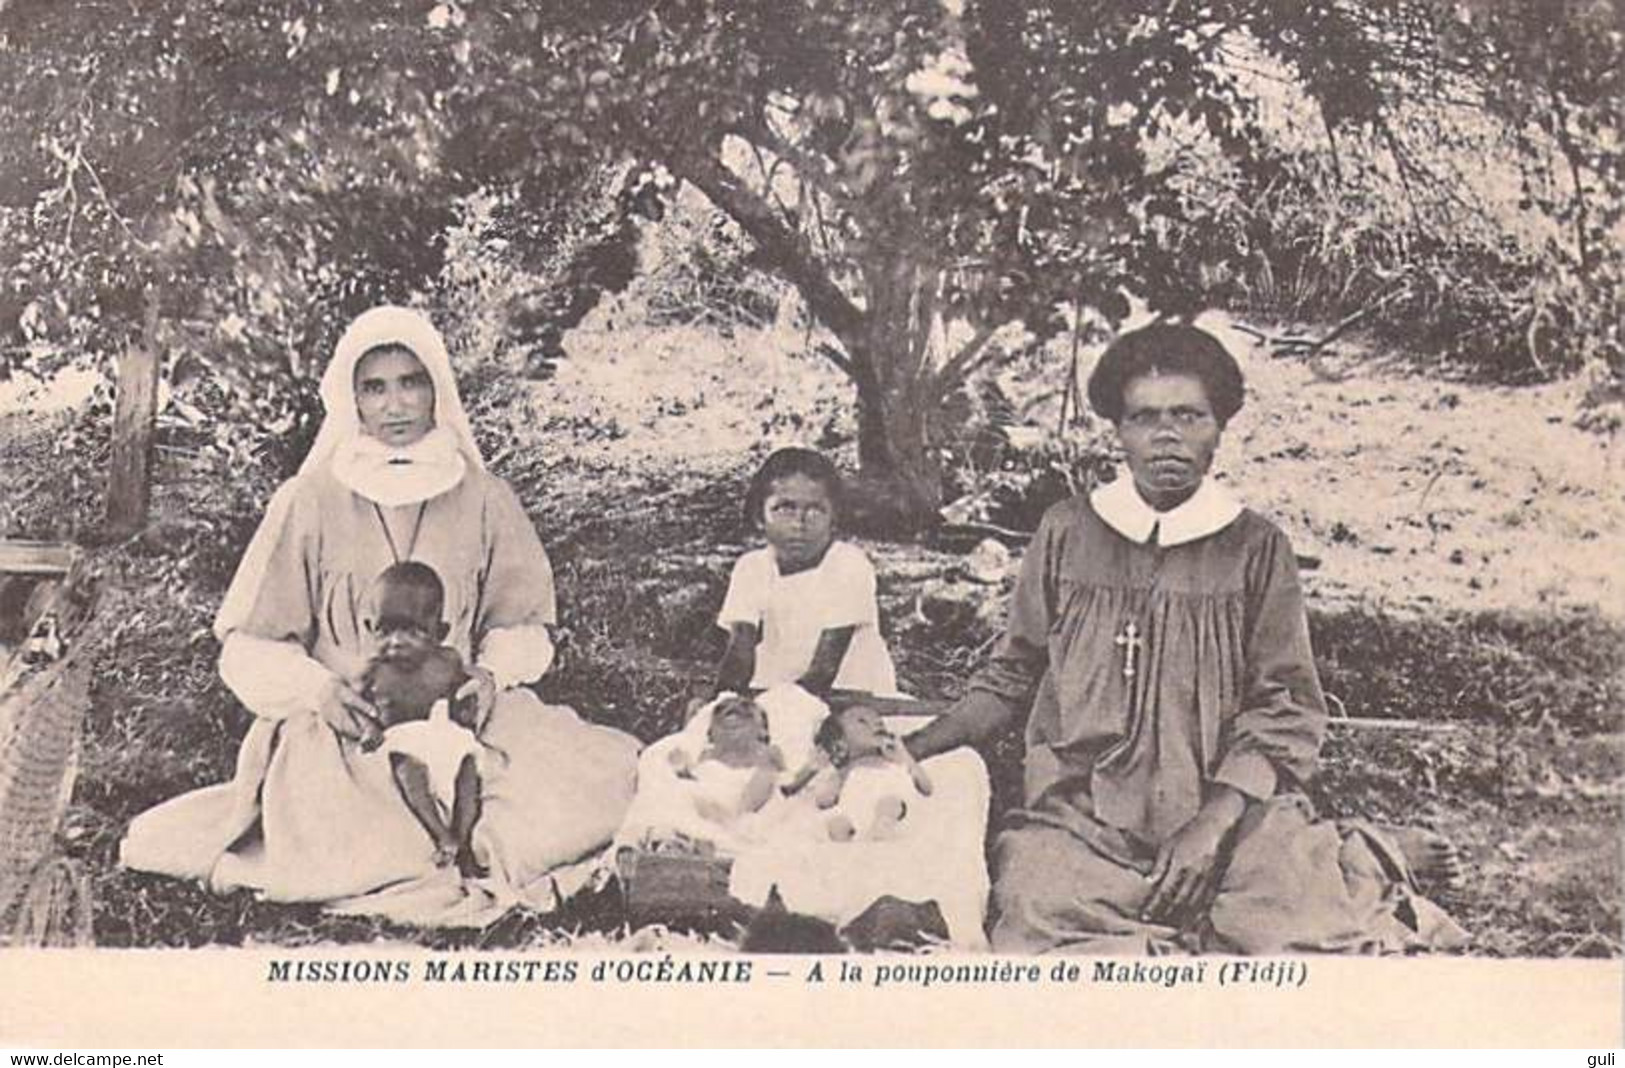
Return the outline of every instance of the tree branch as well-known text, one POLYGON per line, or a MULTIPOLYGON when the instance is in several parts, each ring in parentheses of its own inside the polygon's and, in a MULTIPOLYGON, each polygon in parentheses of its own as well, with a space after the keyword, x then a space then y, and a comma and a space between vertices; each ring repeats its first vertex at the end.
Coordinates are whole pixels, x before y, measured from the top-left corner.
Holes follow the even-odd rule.
POLYGON ((1573 222, 1577 256, 1582 280, 1590 281, 1594 259, 1588 234, 1589 218, 1582 167, 1583 157, 1581 150, 1570 132, 1568 124, 1568 110, 1556 90, 1548 90, 1553 103, 1549 125, 1569 170, 1573 188, 1572 202, 1574 217, 1573 222))
POLYGON ((771 166, 767 165, 762 147, 747 139, 753 160, 762 177, 761 181, 765 196, 770 199, 787 225, 800 229, 799 209, 794 212, 778 194, 775 185, 775 177, 780 167, 789 164, 784 158, 776 156, 771 166))
POLYGON ((944 391, 957 385, 986 362, 992 354, 983 352, 1001 324, 983 324, 971 338, 945 364, 938 377, 944 391))
POLYGON ((745 187, 736 175, 715 157, 698 151, 678 149, 646 136, 644 146, 653 157, 663 160, 675 175, 691 183, 736 221, 759 244, 782 275, 800 290, 813 314, 845 342, 861 334, 865 313, 840 289, 803 234, 787 226, 768 202, 745 187))
POLYGON ((826 342, 820 342, 813 350, 828 359, 844 373, 851 374, 851 362, 847 355, 837 347, 826 342))
POLYGON ((756 117, 737 123, 737 133, 754 144, 759 141, 762 148, 790 164, 803 179, 821 193, 834 199, 838 190, 818 158, 790 142, 785 136, 776 131, 767 120, 756 117))

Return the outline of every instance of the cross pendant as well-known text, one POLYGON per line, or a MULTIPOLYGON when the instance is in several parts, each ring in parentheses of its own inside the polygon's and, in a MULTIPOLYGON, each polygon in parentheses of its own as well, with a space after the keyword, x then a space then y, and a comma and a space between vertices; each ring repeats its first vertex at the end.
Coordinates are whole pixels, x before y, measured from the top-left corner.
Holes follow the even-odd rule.
POLYGON ((1123 675, 1125 679, 1134 679, 1136 672, 1136 663, 1137 655, 1144 643, 1136 623, 1132 619, 1126 623, 1122 632, 1113 639, 1115 644, 1123 647, 1125 656, 1123 675))

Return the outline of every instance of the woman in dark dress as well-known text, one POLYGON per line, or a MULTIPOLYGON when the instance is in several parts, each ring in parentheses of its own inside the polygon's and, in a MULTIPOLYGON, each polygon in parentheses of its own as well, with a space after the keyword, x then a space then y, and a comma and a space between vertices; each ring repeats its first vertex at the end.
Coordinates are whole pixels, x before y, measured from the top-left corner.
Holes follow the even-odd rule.
POLYGON ((1412 833, 1397 837, 1368 824, 1319 821, 1297 787, 1313 773, 1327 723, 1293 553, 1285 534, 1207 477, 1223 428, 1243 403, 1243 379, 1236 362, 1213 336, 1188 325, 1156 325, 1122 336, 1106 351, 1088 385, 1091 404, 1118 427, 1129 475, 1054 508, 1045 517, 1023 562, 1005 636, 956 709, 908 742, 917 757, 986 739, 1020 716, 1026 718, 1025 804, 999 839, 996 859, 994 949, 1021 952, 1153 953, 1204 950, 1247 953, 1292 951, 1384 952, 1461 943, 1465 934, 1416 889, 1416 867, 1442 873, 1454 860, 1444 843, 1412 833))

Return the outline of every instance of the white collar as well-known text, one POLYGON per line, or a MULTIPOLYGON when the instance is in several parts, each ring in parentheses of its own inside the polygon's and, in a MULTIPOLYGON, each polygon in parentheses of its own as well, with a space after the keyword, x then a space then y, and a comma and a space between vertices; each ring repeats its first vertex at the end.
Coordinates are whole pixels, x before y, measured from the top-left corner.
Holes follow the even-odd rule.
POLYGON ((332 460, 332 473, 343 484, 366 499, 387 507, 423 502, 448 491, 461 481, 469 467, 456 433, 437 425, 416 442, 403 448, 394 448, 363 434, 338 446, 332 460))
POLYGON ((1230 492, 1210 479, 1205 479, 1189 499, 1167 512, 1157 512, 1141 497, 1131 476, 1124 472, 1113 482, 1096 489, 1090 496, 1090 503, 1101 519, 1123 536, 1138 544, 1146 544, 1154 528, 1158 528, 1158 544, 1164 548, 1198 540, 1222 530, 1239 516, 1243 506, 1230 492))

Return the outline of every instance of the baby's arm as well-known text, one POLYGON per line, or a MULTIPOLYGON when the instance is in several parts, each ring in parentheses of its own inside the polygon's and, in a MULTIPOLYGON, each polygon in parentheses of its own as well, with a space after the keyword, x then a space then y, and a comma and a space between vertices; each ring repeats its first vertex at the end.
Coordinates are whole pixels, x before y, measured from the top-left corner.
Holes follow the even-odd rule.
POLYGON ((837 805, 840 800, 845 781, 844 769, 831 766, 816 779, 813 794, 815 803, 819 809, 828 809, 837 805))
POLYGON ((391 725, 390 708, 375 703, 375 697, 373 688, 376 665, 369 665, 362 675, 360 682, 360 694, 379 712, 381 719, 359 713, 353 714, 352 719, 357 729, 357 740, 363 752, 373 752, 381 746, 385 727, 391 725))
POLYGON ((744 693, 749 686, 755 673, 756 659, 756 648, 760 640, 760 630, 756 624, 745 622, 733 622, 730 627, 730 638, 719 667, 716 687, 718 692, 729 692, 744 693))
POLYGON ((821 634, 810 665, 798 682, 801 687, 811 693, 819 695, 827 694, 833 686, 855 634, 857 627, 849 625, 825 629, 821 634))
POLYGON ((827 754, 820 750, 815 750, 811 757, 796 773, 789 781, 781 786, 781 791, 787 796, 791 796, 805 788, 822 772, 831 767, 827 754))
POLYGON ((904 767, 907 771, 916 790, 923 796, 928 796, 932 793, 933 784, 928 774, 899 738, 888 734, 883 752, 885 758, 904 767))
POLYGON ((922 796, 929 796, 933 789, 933 784, 928 774, 919 763, 909 757, 907 764, 909 772, 915 787, 922 796))
POLYGON ((457 651, 450 647, 442 647, 436 653, 441 659, 449 680, 446 694, 450 701, 449 711, 451 720, 458 725, 477 733, 481 725, 480 702, 477 692, 464 693, 464 687, 472 676, 457 651))
POLYGON ((359 733, 358 739, 359 747, 365 752, 373 752, 381 746, 384 736, 384 729, 377 721, 367 716, 358 714, 354 717, 359 733))
POLYGON ((773 793, 777 778, 777 771, 772 765, 764 765, 756 768, 747 783, 741 795, 740 806, 742 813, 752 813, 760 810, 767 802, 773 793))
POLYGON ((674 772, 679 778, 688 779, 694 779, 695 758, 686 748, 679 746, 670 750, 668 754, 668 761, 674 772))

